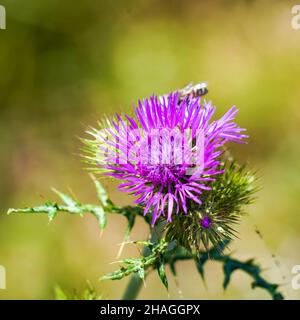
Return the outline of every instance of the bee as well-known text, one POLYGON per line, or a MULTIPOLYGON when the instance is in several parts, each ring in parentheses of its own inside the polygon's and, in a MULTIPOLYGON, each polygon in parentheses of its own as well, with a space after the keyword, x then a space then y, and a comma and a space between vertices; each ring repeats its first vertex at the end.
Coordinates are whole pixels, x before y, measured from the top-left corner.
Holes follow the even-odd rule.
POLYGON ((204 83, 199 83, 195 85, 192 84, 194 83, 189 83, 188 85, 183 88, 179 90, 180 97, 180 101, 189 96, 193 97, 194 98, 203 96, 207 94, 208 93, 207 84, 206 82, 202 82, 204 83))
MULTIPOLYGON (((207 84, 206 82, 200 83, 199 83, 195 85, 194 86, 192 82, 183 88, 178 90, 179 95, 178 102, 179 103, 180 103, 185 99, 191 97, 195 98, 203 96, 207 94, 208 93, 207 84)), ((159 96, 159 101, 162 102, 165 100, 163 99, 167 99, 168 95, 164 94, 166 95, 159 96)))

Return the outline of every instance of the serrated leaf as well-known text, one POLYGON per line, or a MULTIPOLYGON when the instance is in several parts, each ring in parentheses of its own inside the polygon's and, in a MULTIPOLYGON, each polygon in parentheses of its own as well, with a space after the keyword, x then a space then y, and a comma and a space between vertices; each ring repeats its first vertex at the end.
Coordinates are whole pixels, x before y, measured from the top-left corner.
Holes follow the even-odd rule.
POLYGON ((203 281, 205 281, 204 270, 202 261, 197 257, 196 256, 194 260, 196 265, 197 270, 199 273, 203 281))
POLYGON ((174 261, 169 263, 170 269, 174 277, 178 276, 177 275, 175 263, 174 261))
POLYGON ((135 213, 134 215, 131 211, 127 210, 126 209, 126 214, 125 214, 128 221, 127 231, 129 235, 129 233, 130 233, 135 223, 135 213))
POLYGON ((54 219, 57 213, 57 208, 55 207, 49 207, 48 216, 50 222, 54 219))
POLYGON ((104 229, 106 227, 107 221, 107 215, 104 209, 103 208, 99 206, 100 207, 94 207, 91 211, 96 217, 98 221, 100 229, 104 229))
POLYGON ((138 274, 140 278, 140 279, 144 280, 145 276, 145 271, 142 267, 138 270, 138 274))
POLYGON ((231 278, 231 275, 233 271, 229 264, 227 263, 225 263, 223 267, 224 275, 223 288, 225 289, 227 288, 231 278))
POLYGON ((161 281, 168 291, 168 282, 165 270, 164 264, 162 259, 161 256, 158 260, 157 267, 158 274, 159 276, 161 281))
POLYGON ((70 207, 77 207, 78 203, 78 202, 68 195, 61 192, 54 188, 52 188, 52 191, 57 194, 66 205, 70 207))
POLYGON ((95 185, 97 193, 98 198, 103 206, 103 207, 107 207, 110 201, 109 200, 108 195, 105 189, 102 184, 101 184, 99 180, 97 180, 95 176, 91 174, 92 175, 90 175, 95 185))

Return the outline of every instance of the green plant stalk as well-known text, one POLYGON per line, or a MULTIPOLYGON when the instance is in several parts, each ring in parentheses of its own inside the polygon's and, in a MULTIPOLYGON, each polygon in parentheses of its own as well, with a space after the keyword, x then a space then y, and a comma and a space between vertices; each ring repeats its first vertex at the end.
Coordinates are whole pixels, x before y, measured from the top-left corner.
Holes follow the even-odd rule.
POLYGON ((139 275, 135 273, 135 274, 132 275, 128 284, 123 295, 122 299, 125 300, 135 300, 137 297, 140 291, 143 284, 143 280, 139 277, 139 275))
MULTIPOLYGON (((131 277, 123 295, 122 299, 125 300, 135 300, 137 297, 142 287, 143 283, 143 281, 137 273, 134 273, 131 277)), ((166 222, 161 222, 154 226, 151 230, 151 232, 149 238, 151 238, 151 243, 156 243, 161 239, 166 222)), ((144 247, 143 253, 143 257, 149 255, 150 251, 148 247, 144 247)), ((145 273, 146 277, 147 273, 145 273)))
POLYGON ((166 288, 168 287, 164 269, 164 265, 169 264, 171 272, 176 276, 176 270, 175 266, 176 262, 183 260, 194 260, 201 276, 204 281, 204 266, 208 260, 214 260, 223 263, 224 280, 223 287, 226 289, 230 281, 232 273, 236 270, 240 270, 249 274, 253 278, 252 289, 259 287, 269 292, 273 299, 285 299, 279 290, 280 285, 275 283, 271 283, 262 277, 263 269, 251 259, 243 262, 233 258, 229 255, 225 254, 220 254, 220 248, 225 248, 229 242, 229 238, 222 243, 212 247, 209 251, 202 251, 196 256, 178 244, 172 248, 172 243, 162 237, 166 222, 161 222, 154 227, 151 227, 151 220, 144 216, 142 208, 129 206, 123 207, 117 207, 109 199, 105 191, 100 182, 93 178, 101 205, 83 204, 73 197, 53 189, 63 201, 63 205, 56 202, 48 201, 42 205, 8 210, 8 214, 18 213, 31 214, 46 214, 51 222, 59 212, 66 212, 82 216, 87 212, 93 214, 97 219, 101 230, 105 228, 108 213, 114 213, 119 214, 127 218, 128 222, 124 244, 127 241, 137 216, 142 216, 150 227, 150 233, 151 241, 141 242, 135 244, 144 245, 143 256, 136 259, 125 259, 121 261, 126 265, 121 268, 102 277, 101 280, 118 280, 132 273, 133 275, 123 296, 123 299, 136 299, 142 286, 144 278, 151 269, 157 270, 160 278, 166 288), (159 260, 163 256, 163 261, 159 260))

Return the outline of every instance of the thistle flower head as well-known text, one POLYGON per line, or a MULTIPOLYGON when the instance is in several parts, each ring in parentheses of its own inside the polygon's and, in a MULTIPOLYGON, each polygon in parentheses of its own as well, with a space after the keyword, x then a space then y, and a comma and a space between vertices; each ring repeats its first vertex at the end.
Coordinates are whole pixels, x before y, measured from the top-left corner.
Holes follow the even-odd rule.
POLYGON ((226 161, 220 165, 219 169, 223 169, 224 173, 216 176, 215 180, 209 183, 210 190, 204 190, 201 196, 202 200, 202 205, 190 203, 188 214, 184 216, 180 215, 174 217, 172 223, 167 224, 166 229, 166 237, 168 241, 176 240, 180 245, 191 251, 200 252, 202 243, 207 251, 209 248, 209 243, 213 244, 215 248, 221 250, 222 243, 226 240, 232 240, 236 235, 235 227, 244 212, 244 205, 252 203, 257 187, 254 186, 255 177, 252 172, 244 166, 240 166, 235 162, 226 161))
MULTIPOLYGON (((122 181, 119 187, 120 191, 132 193, 136 198, 135 203, 144 206, 144 214, 152 213, 152 225, 161 215, 170 222, 175 214, 189 214, 190 202, 201 206, 203 201, 202 193, 211 189, 210 182, 214 181, 216 176, 224 171, 220 166, 220 157, 223 151, 223 145, 229 141, 242 143, 247 136, 242 133, 245 129, 240 128, 233 120, 238 111, 234 106, 219 119, 212 121, 215 110, 212 104, 191 95, 182 99, 180 93, 176 92, 163 97, 153 96, 138 103, 134 110, 135 115, 131 117, 127 115, 121 116, 117 114, 114 119, 107 119, 101 123, 100 129, 93 129, 88 132, 94 137, 85 141, 89 152, 87 160, 95 165, 96 170, 122 181)), ((203 228, 210 228, 211 222, 210 217, 204 217, 199 223, 203 228)))

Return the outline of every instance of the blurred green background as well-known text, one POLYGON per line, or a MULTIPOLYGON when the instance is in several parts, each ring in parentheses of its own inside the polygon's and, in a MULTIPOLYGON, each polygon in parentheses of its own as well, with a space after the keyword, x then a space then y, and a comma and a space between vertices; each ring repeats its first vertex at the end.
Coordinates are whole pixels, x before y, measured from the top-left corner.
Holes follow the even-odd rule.
MULTIPOLYGON (((241 259, 255 257, 265 268, 264 274, 269 279, 282 284, 282 290, 290 300, 300 298, 300 292, 291 288, 291 268, 300 262, 300 176, 300 131, 300 30, 291 29, 291 6, 297 3, 290 1, 116 1, 26 0, 1 0, 7 11, 7 30, 0 30, 0 141, 1 145, 0 222, 0 265, 5 266, 7 274, 7 290, 0 290, 0 299, 52 299, 54 284, 70 289, 84 289, 86 278, 107 298, 120 298, 128 280, 98 283, 98 277, 117 268, 109 263, 115 260, 126 223, 121 217, 111 216, 108 227, 100 238, 97 222, 89 215, 83 218, 61 214, 51 225, 45 216, 6 216, 6 208, 40 204, 47 199, 57 199, 50 191, 51 186, 66 192, 70 190, 82 201, 97 202, 95 192, 79 156, 80 143, 77 136, 83 136, 87 125, 93 125, 105 114, 129 110, 132 102, 154 93, 161 94, 180 88, 189 82, 207 81, 210 92, 208 96, 218 108, 218 116, 235 103, 241 109, 236 121, 247 129, 251 137, 247 146, 232 146, 232 152, 242 162, 247 162, 258 171, 263 188, 240 226, 240 238, 233 246, 234 254, 241 259), (256 227, 261 231, 262 240, 255 231, 256 227)), ((270 298, 263 290, 250 290, 250 277, 236 272, 227 292, 222 291, 222 266, 212 262, 206 267, 207 283, 205 288, 192 262, 179 265, 179 290, 171 279, 169 296, 155 274, 150 275, 139 297, 147 299, 171 298, 262 299, 270 298)), ((131 198, 116 192, 116 185, 108 180, 105 184, 115 202, 122 204, 131 204, 131 198)), ((131 238, 143 239, 147 231, 142 221, 138 221, 131 238)), ((123 252, 124 257, 138 254, 136 248, 129 247, 123 252)))

